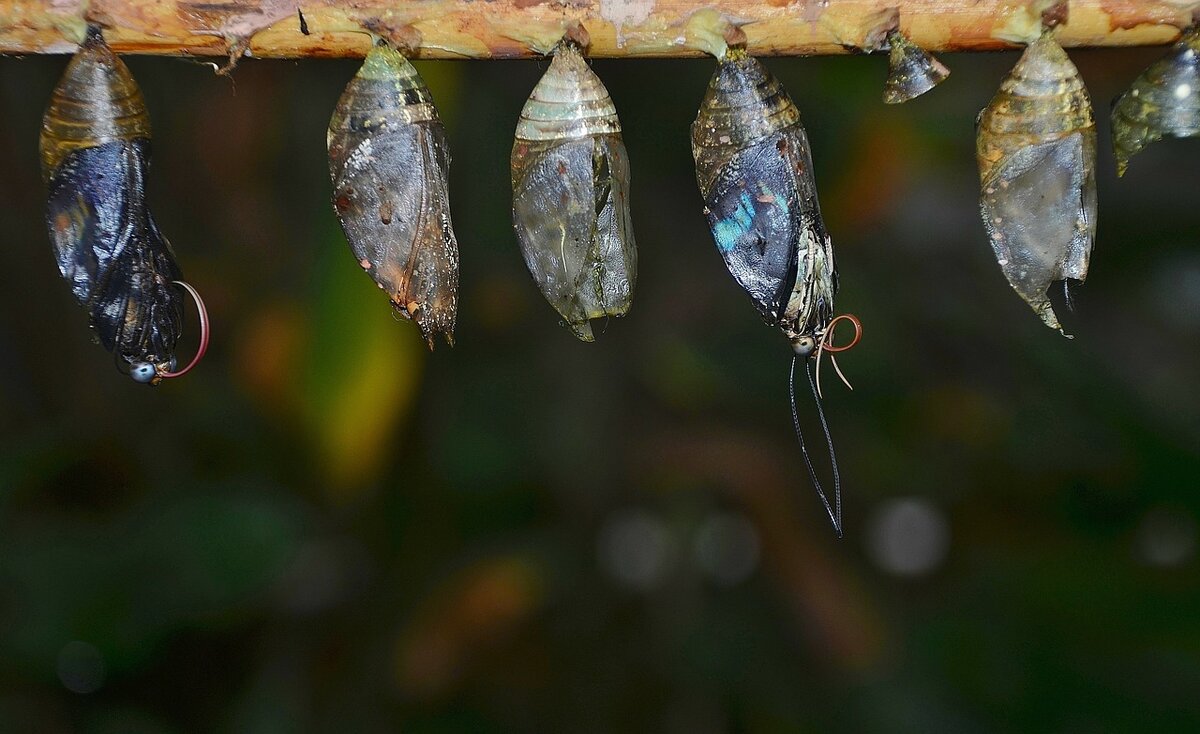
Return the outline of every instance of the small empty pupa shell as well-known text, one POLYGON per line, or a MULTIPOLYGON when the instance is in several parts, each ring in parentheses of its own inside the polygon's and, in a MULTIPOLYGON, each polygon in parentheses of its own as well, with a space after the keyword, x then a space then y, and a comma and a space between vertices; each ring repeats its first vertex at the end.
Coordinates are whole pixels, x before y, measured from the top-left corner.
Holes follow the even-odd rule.
POLYGON ((66 69, 45 113, 40 141, 42 171, 48 186, 46 220, 58 267, 81 306, 87 311, 92 329, 101 344, 118 358, 118 365, 141 382, 153 382, 174 368, 175 350, 181 331, 183 300, 174 283, 183 277, 170 246, 160 232, 146 202, 145 179, 150 157, 150 124, 140 89, 124 63, 108 48, 99 29, 94 26, 66 69))
POLYGON ((1075 66, 1048 30, 1030 44, 989 105, 980 114, 977 123, 977 154, 981 179, 981 215, 996 257, 1009 283, 1050 328, 1062 329, 1046 292, 1054 281, 1085 279, 1096 228, 1096 131, 1090 99, 1075 66))
POLYGON ((890 46, 889 59, 889 72, 883 95, 883 101, 888 104, 898 104, 915 98, 930 90, 948 77, 950 72, 937 58, 912 42, 899 31, 892 31, 887 38, 890 46))
POLYGON ((1192 26, 1165 57, 1149 66, 1115 102, 1112 111, 1113 142, 1118 174, 1123 175, 1130 159, 1148 145, 1165 137, 1185 138, 1200 135, 1200 26, 1192 26))
POLYGON ((589 320, 607 316, 622 316, 629 310, 636 277, 636 251, 629 211, 629 167, 616 110, 604 85, 589 67, 578 46, 569 40, 557 45, 552 62, 526 102, 517 127, 511 161, 514 230, 527 266, 544 296, 583 342, 595 340, 589 320))
POLYGON ((450 161, 444 129, 425 83, 404 56, 389 46, 377 42, 339 100, 329 126, 327 141, 334 207, 356 260, 387 294, 397 312, 414 322, 432 349, 434 336, 440 333, 452 345, 457 309, 459 255, 448 203, 448 170, 450 161))
POLYGON ((775 77, 743 48, 731 48, 718 64, 691 130, 697 179, 710 229, 729 271, 747 293, 767 324, 780 328, 793 343, 805 338, 813 339, 823 334, 832 317, 837 278, 832 245, 821 217, 808 142, 798 109, 775 77))

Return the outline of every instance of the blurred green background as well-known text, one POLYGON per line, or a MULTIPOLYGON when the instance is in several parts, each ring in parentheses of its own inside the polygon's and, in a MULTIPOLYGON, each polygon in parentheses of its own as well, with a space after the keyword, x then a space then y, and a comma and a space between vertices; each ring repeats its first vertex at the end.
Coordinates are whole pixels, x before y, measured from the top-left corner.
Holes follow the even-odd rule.
MULTIPOLYGON (((1045 328, 1004 282, 978 222, 973 123, 1017 54, 945 55, 953 76, 926 97, 894 109, 880 104, 883 57, 769 60, 805 114, 824 208, 843 274, 838 306, 865 322, 864 343, 841 359, 856 391, 826 380, 827 404, 845 479, 847 538, 836 542, 810 487, 790 426, 786 379, 790 349, 730 279, 704 225, 687 134, 713 65, 710 60, 596 61, 621 113, 631 164, 640 274, 634 309, 588 345, 576 342, 530 281, 510 230, 508 161, 517 114, 547 62, 422 62, 453 146, 451 193, 463 264, 457 345, 430 353, 353 261, 329 204, 324 128, 356 60, 242 61, 230 80, 195 60, 130 57, 156 128, 149 197, 189 279, 206 295, 214 324, 213 349, 189 378, 148 390, 117 374, 56 271, 45 232, 36 152, 41 113, 65 58, 0 59, 0 621, 0 732, 176 732, 1089 732, 1200 731, 1200 579, 1197 573, 1200 333, 1200 141, 1162 142, 1137 157, 1119 182, 1108 149, 1107 105, 1162 49, 1074 51, 1100 115, 1100 221, 1090 278, 1067 317, 1072 342, 1045 328)), ((196 329, 190 325, 180 353, 190 355, 196 329)))

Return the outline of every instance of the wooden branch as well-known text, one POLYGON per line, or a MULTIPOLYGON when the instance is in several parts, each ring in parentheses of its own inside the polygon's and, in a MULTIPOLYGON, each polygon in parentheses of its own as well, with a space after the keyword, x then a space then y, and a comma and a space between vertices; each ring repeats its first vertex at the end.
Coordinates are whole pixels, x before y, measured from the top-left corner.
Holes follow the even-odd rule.
MULTIPOLYGON (((833 54, 873 48, 881 30, 896 23, 914 42, 932 51, 986 50, 1010 47, 1036 0, 717 0, 706 4, 692 0, 356 0, 342 3, 329 0, 69 0, 0 0, 0 54, 72 53, 81 35, 85 16, 104 25, 110 45, 122 53, 274 57, 278 58, 362 56, 371 42, 359 29, 369 22, 420 58, 510 58, 534 56, 547 51, 573 21, 581 21, 591 38, 590 55, 598 57, 678 57, 703 55, 721 42, 712 34, 713 25, 728 21, 740 27, 755 55, 802 55, 833 54), (308 34, 301 32, 301 11, 308 34)), ((1071 0, 1069 21, 1059 32, 1065 46, 1108 46, 1164 44, 1174 40, 1191 21, 1199 0, 1071 0)))

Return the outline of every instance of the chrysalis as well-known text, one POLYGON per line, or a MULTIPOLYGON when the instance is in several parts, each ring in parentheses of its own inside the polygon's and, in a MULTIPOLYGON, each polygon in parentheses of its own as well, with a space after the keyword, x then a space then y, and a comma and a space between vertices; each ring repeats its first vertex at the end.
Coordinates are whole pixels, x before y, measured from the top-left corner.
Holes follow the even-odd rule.
POLYGON ((395 310, 415 323, 431 349, 439 332, 451 346, 456 319, 459 257, 448 204, 448 169, 450 161, 445 132, 426 84, 403 55, 383 42, 376 43, 341 97, 330 122, 327 139, 334 208, 357 261, 388 295, 395 310))
POLYGON ((912 42, 900 31, 892 31, 888 36, 889 50, 889 73, 882 98, 885 104, 896 104, 906 102, 923 94, 946 79, 950 72, 937 58, 912 42))
POLYGON ((813 484, 840 538, 842 530, 839 474, 811 365, 824 352, 837 352, 853 346, 835 347, 831 344, 832 328, 840 318, 848 318, 862 331, 854 317, 832 317, 838 281, 832 245, 821 216, 813 175, 809 144, 795 104, 769 71, 741 47, 732 47, 720 59, 692 128, 692 145, 699 188, 705 203, 705 212, 714 240, 731 274, 744 289, 767 324, 781 329, 795 350, 789 384, 795 427, 813 484), (804 359, 832 462, 835 503, 831 505, 818 480, 800 432, 793 383, 796 358, 804 359))
POLYGON ((526 102, 517 126, 511 162, 514 230, 529 270, 542 293, 581 341, 594 341, 590 319, 627 314, 636 280, 636 250, 629 210, 629 165, 614 104, 601 81, 589 67, 578 44, 565 38, 555 49, 552 62, 526 102))
POLYGON ((40 145, 43 176, 48 186, 46 222, 60 272, 89 316, 90 325, 101 344, 115 356, 119 368, 138 382, 151 384, 187 373, 202 357, 208 342, 208 318, 195 290, 181 280, 182 276, 169 243, 161 234, 146 204, 144 182, 150 155, 150 125, 141 93, 125 64, 108 47, 99 28, 89 27, 84 43, 72 59, 53 94, 44 117, 40 145), (181 331, 183 304, 177 284, 195 298, 201 317, 201 345, 189 366, 177 372, 175 350, 181 331))
POLYGON ((1200 24, 1189 29, 1166 56, 1148 67, 1114 103, 1112 111, 1113 142, 1118 174, 1123 176, 1130 158, 1148 145, 1165 137, 1183 138, 1200 135, 1200 24))
POLYGON ((1096 188, 1095 181, 1096 133, 1090 99, 1075 66, 1048 30, 1029 46, 977 122, 977 154, 981 179, 981 213, 994 253, 1009 283, 1049 327, 1063 330, 1046 293, 1052 281, 1085 280, 1096 228, 1096 188))

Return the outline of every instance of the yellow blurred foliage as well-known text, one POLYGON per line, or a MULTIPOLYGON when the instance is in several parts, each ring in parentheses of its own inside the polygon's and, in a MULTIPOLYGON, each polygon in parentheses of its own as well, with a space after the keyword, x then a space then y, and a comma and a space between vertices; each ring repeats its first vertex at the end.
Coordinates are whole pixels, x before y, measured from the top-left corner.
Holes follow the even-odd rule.
POLYGON ((384 324, 373 324, 370 332, 363 335, 353 352, 343 354, 344 360, 333 366, 339 377, 325 394, 311 393, 306 395, 308 425, 318 449, 320 462, 325 471, 330 496, 348 500, 371 480, 378 477, 386 463, 397 424, 410 412, 421 372, 424 345, 414 328, 399 328, 386 317, 386 306, 380 310, 385 314, 384 324))
POLYGON ((236 359, 248 391, 267 409, 299 424, 312 448, 312 460, 321 475, 327 496, 336 501, 351 501, 384 473, 393 452, 398 425, 411 411, 420 380, 426 349, 415 327, 395 317, 387 299, 353 263, 339 234, 327 246, 318 259, 315 294, 296 293, 293 300, 271 302, 251 317, 239 340, 236 359))
POLYGON ((348 253, 339 251, 322 269, 321 290, 316 303, 302 364, 305 369, 298 397, 304 423, 313 443, 331 500, 351 500, 382 473, 390 454, 397 425, 410 411, 419 382, 426 348, 414 325, 398 322, 386 298, 356 266, 348 253))

